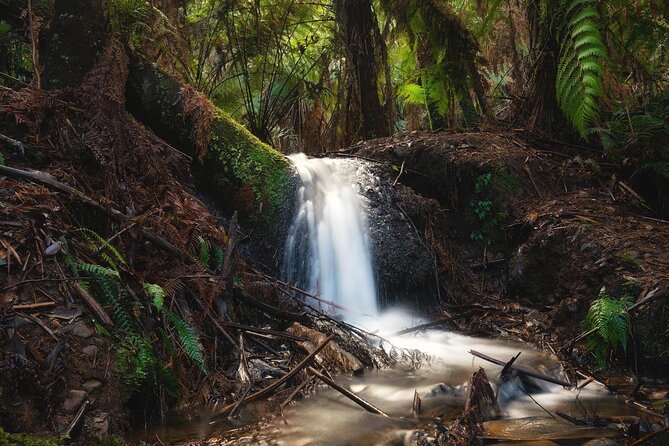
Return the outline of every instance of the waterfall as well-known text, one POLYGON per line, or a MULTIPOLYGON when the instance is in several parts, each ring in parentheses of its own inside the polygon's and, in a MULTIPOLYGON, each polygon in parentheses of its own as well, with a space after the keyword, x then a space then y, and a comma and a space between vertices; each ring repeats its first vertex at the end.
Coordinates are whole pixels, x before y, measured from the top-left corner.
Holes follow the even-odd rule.
POLYGON ((365 207, 359 194, 360 182, 365 176, 363 169, 352 160, 334 159, 311 159, 302 154, 296 154, 289 157, 294 164, 302 183, 298 191, 296 215, 287 236, 284 269, 288 281, 337 304, 337 312, 343 312, 348 320, 360 320, 361 315, 375 315, 377 311, 377 299, 365 207))

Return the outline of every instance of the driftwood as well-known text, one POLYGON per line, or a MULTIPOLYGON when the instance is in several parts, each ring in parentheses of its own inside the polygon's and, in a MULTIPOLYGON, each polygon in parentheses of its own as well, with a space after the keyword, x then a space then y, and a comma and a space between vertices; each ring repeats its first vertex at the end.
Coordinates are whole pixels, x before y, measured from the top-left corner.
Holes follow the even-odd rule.
MULTIPOLYGON (((334 335, 330 335, 308 355, 294 367, 291 371, 268 386, 242 399, 242 403, 249 403, 270 395, 277 389, 286 382, 307 366, 310 361, 334 338, 334 335)), ((239 402, 229 404, 214 412, 218 415, 226 415, 237 406, 239 402)))
MULTIPOLYGON (((523 366, 512 364, 510 368, 524 375, 566 387, 573 387, 574 384, 558 379, 523 366)), ((470 354, 484 360, 502 366, 506 366, 509 361, 504 361, 494 358, 473 350, 470 350, 470 354)))
POLYGON ((354 393, 346 389, 328 377, 324 375, 312 367, 308 367, 308 372, 315 376, 326 384, 334 389, 369 412, 380 415, 385 417, 389 417, 389 415, 380 409, 360 397, 354 393))

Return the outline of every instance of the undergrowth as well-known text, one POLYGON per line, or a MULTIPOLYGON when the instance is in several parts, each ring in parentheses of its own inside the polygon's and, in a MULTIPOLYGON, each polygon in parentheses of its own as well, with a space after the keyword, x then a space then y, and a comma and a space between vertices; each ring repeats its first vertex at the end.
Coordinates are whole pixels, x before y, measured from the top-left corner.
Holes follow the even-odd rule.
POLYGON ((166 308, 166 297, 163 288, 155 284, 144 284, 143 289, 155 308, 165 319, 162 326, 158 325, 151 330, 147 329, 143 320, 150 314, 150 310, 133 290, 124 283, 121 274, 122 268, 126 266, 126 261, 120 253, 103 238, 93 231, 83 228, 72 231, 77 243, 83 242, 89 251, 96 254, 102 264, 93 263, 76 258, 66 239, 60 239, 65 249, 64 262, 71 274, 79 279, 80 286, 110 309, 115 328, 110 332, 97 323, 98 330, 116 338, 119 343, 116 356, 117 369, 123 381, 127 398, 142 388, 160 386, 173 398, 178 398, 178 380, 172 369, 163 364, 172 362, 164 360, 165 353, 172 356, 175 352, 171 332, 176 332, 177 344, 187 356, 202 372, 206 372, 203 348, 193 327, 174 312, 166 308))
POLYGON ((475 182, 475 198, 469 203, 479 222, 478 226, 471 231, 470 238, 474 241, 480 242, 486 247, 490 245, 498 239, 502 229, 503 220, 507 217, 506 213, 498 210, 498 204, 495 202, 492 187, 493 174, 488 172, 480 175, 475 182))

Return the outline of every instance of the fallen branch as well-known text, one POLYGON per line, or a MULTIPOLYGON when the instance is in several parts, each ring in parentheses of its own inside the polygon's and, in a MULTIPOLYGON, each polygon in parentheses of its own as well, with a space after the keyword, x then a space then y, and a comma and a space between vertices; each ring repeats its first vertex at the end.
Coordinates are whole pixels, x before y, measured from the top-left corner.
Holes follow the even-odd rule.
POLYGON ((354 393, 346 389, 328 377, 319 372, 312 367, 308 367, 307 371, 337 391, 369 412, 380 415, 385 417, 389 417, 389 415, 380 409, 360 397, 354 393))
MULTIPOLYGON (((249 403, 269 395, 307 366, 308 363, 334 338, 334 334, 329 336, 289 372, 285 375, 274 382, 270 385, 242 399, 242 403, 249 403)), ((227 405, 220 409, 215 411, 216 415, 226 415, 239 404, 236 402, 227 405)))
MULTIPOLYGON (((524 375, 566 387, 573 387, 574 384, 558 379, 529 368, 519 365, 512 364, 510 368, 524 375)), ((509 361, 502 361, 470 349, 469 353, 479 358, 501 366, 506 366, 509 361)))

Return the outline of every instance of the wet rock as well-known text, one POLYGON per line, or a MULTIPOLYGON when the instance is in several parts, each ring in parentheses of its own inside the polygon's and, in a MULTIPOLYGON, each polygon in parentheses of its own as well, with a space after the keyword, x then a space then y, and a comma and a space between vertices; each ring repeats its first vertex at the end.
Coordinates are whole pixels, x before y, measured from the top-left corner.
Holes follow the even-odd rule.
POLYGON ((107 434, 109 430, 109 414, 105 412, 94 413, 91 417, 89 417, 85 425, 86 430, 92 438, 104 438, 107 434))
POLYGON ((87 395, 86 391, 80 390, 70 390, 63 404, 63 409, 66 413, 71 414, 75 413, 78 409, 85 399, 87 395))
POLYGON ((83 348, 82 351, 84 354, 90 357, 95 357, 100 349, 96 346, 94 345, 90 345, 83 348))
POLYGON ((439 383, 439 384, 432 388, 429 393, 425 395, 426 398, 440 396, 450 396, 452 397, 463 396, 465 392, 463 387, 456 387, 447 385, 443 383, 439 383))
POLYGON ((86 381, 85 381, 82 386, 85 391, 88 392, 93 392, 97 390, 102 386, 102 382, 96 379, 90 379, 86 381))
MULTIPOLYGON (((377 187, 369 188, 363 192, 368 201, 368 218, 371 242, 373 249, 377 283, 380 301, 383 306, 391 306, 399 303, 411 306, 425 307, 433 305, 437 297, 435 267, 435 256, 423 238, 427 219, 438 212, 439 207, 436 201, 421 196, 402 184, 398 184, 394 187, 377 187), (406 301, 409 295, 411 300, 406 301)), ((379 184, 391 185, 394 180, 385 177, 379 184)))

